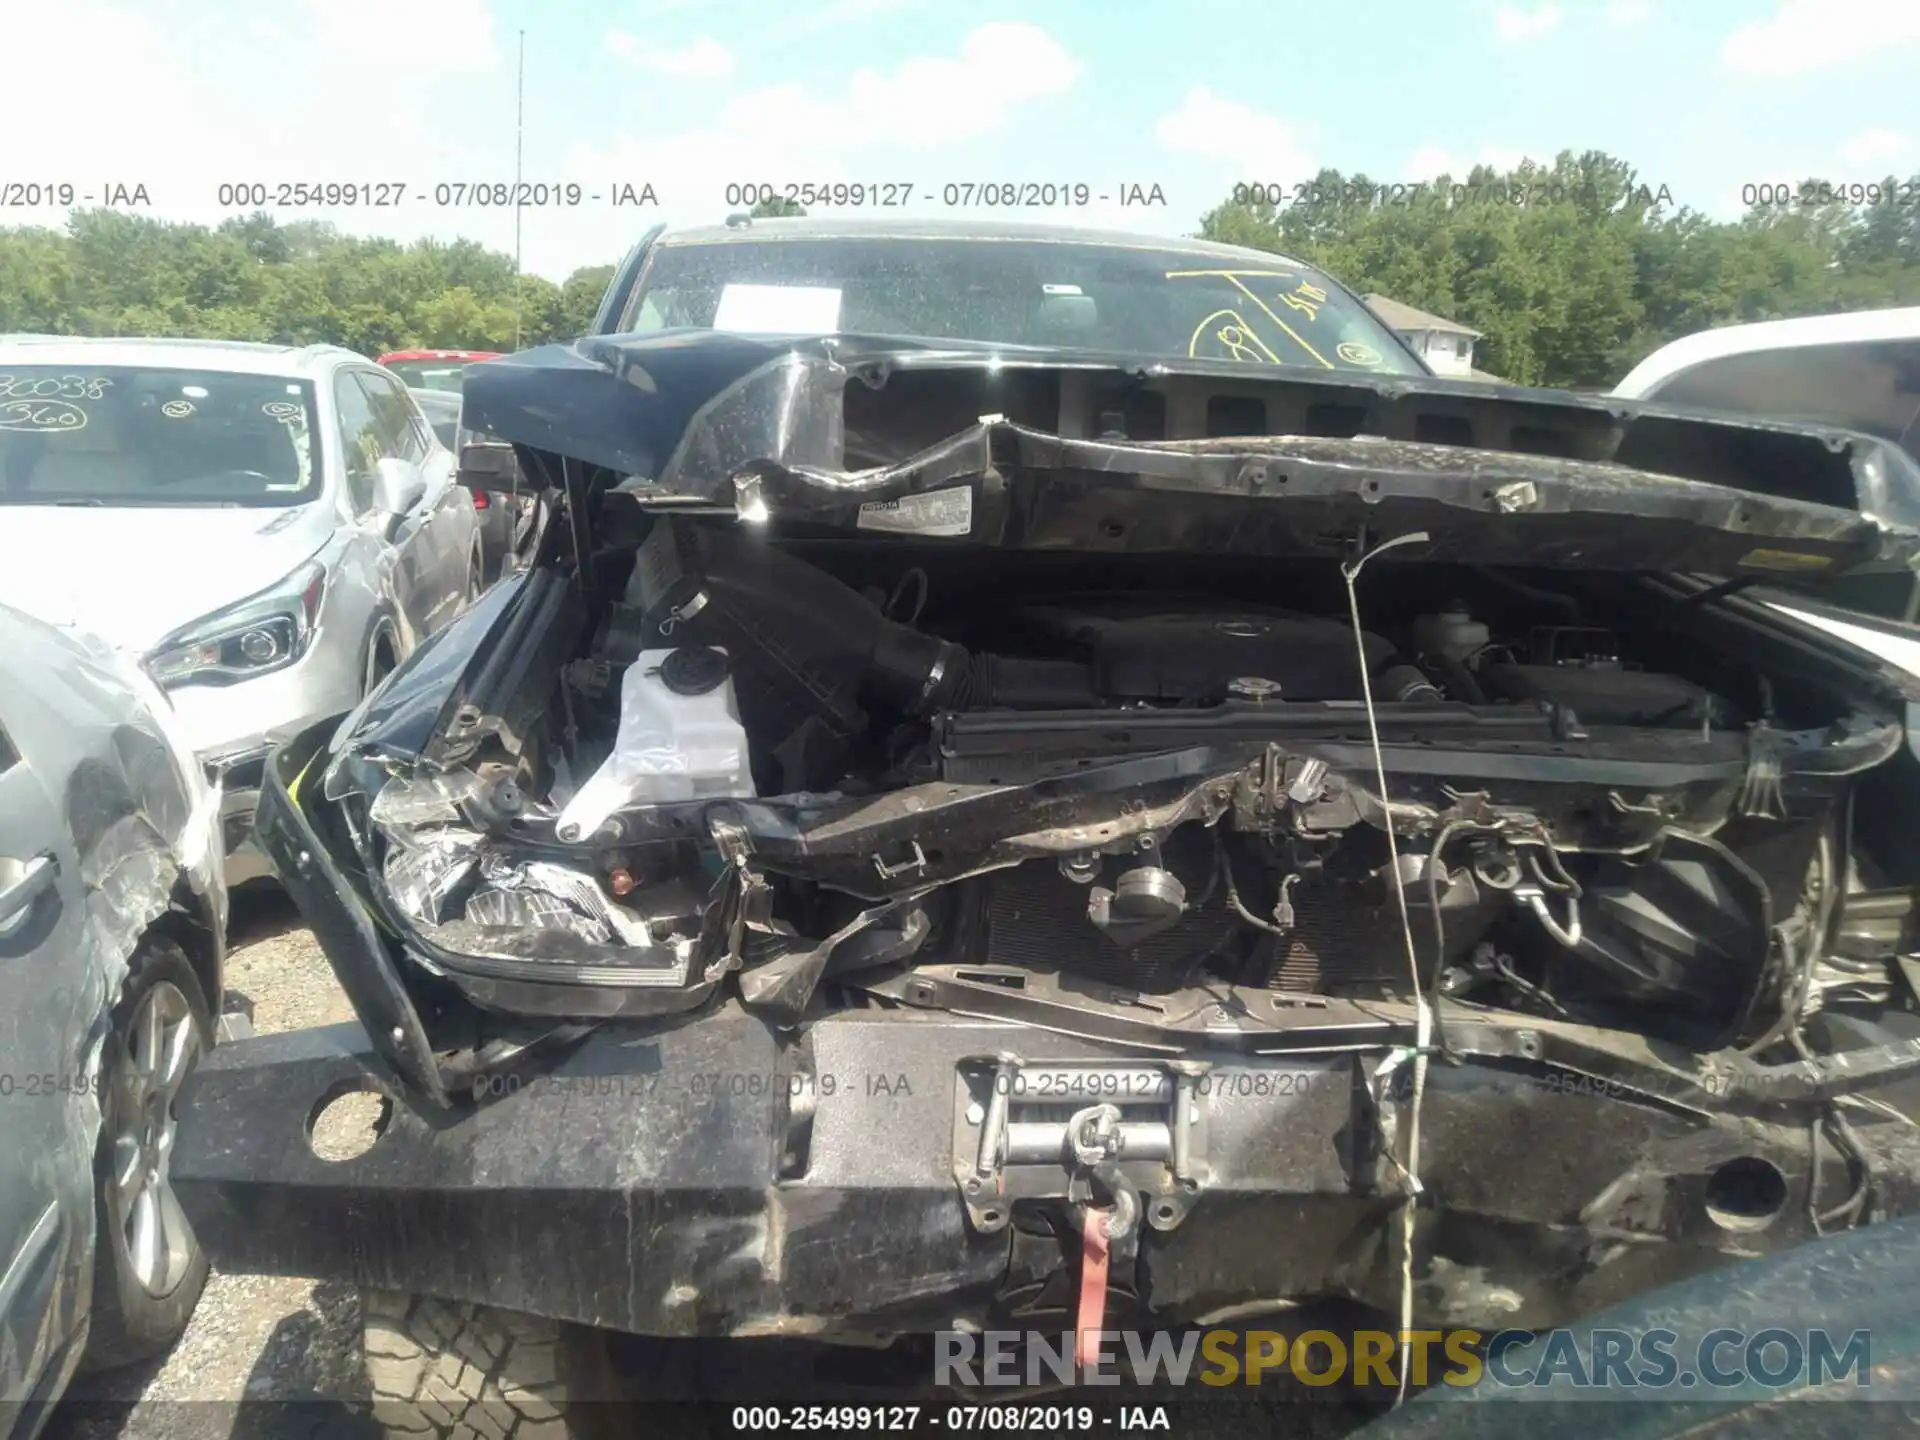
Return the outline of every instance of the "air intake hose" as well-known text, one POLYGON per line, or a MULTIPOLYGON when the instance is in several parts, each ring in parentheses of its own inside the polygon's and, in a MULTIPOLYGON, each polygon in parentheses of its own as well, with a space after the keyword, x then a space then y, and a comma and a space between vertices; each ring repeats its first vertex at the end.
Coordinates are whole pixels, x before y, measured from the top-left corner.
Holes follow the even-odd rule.
POLYGON ((865 596, 807 561, 742 531, 665 518, 656 524, 641 547, 625 598, 642 612, 652 643, 673 646, 695 643, 724 647, 734 658, 736 674, 755 675, 782 698, 781 708, 808 708, 843 735, 860 728, 859 699, 911 716, 962 708, 1086 708, 1098 704, 1090 668, 1076 663, 981 655, 888 618, 865 596))

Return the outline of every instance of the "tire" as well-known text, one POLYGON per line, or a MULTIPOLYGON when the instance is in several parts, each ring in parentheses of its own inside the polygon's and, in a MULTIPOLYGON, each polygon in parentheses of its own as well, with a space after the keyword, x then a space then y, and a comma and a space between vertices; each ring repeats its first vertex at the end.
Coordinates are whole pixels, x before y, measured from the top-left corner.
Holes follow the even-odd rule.
POLYGON ((481 1305, 375 1290, 363 1295, 363 1347, 375 1418, 390 1440, 575 1440, 610 1429, 602 1420, 615 1391, 605 1339, 598 1333, 539 1317, 481 1305))
POLYGON ((136 952, 102 1054, 102 1124, 94 1165, 96 1244, 90 1330, 84 1365, 94 1371, 147 1359, 170 1346, 185 1329, 208 1277, 208 1259, 172 1192, 168 1172, 181 1084, 216 1038, 210 1008, 187 955, 170 940, 149 939, 136 952))
POLYGON ((394 632, 389 624, 382 622, 375 630, 368 642, 363 669, 363 698, 374 690, 396 666, 394 632))

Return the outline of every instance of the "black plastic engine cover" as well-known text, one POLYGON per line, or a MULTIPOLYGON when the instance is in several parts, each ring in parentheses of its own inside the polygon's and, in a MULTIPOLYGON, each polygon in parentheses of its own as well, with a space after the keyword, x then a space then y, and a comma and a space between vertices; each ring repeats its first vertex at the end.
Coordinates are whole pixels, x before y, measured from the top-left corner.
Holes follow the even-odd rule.
MULTIPOLYGON (((1220 699, 1235 678, 1258 678, 1278 683, 1282 700, 1311 701, 1357 699, 1363 691, 1353 634, 1345 623, 1310 616, 1202 611, 1165 613, 1105 614, 1051 608, 1025 612, 1023 619, 1091 654, 1096 692, 1108 699, 1172 702, 1220 699)), ((1367 636, 1369 667, 1375 668, 1392 653, 1392 645, 1379 637, 1367 636)))
POLYGON ((1111 698, 1174 701, 1220 697, 1234 678, 1255 677, 1279 683, 1281 699, 1311 701, 1357 698, 1363 692, 1352 632, 1335 621, 1258 617, 1226 618, 1178 616, 1135 620, 1116 624, 1099 637, 1096 649, 1096 689, 1111 698))

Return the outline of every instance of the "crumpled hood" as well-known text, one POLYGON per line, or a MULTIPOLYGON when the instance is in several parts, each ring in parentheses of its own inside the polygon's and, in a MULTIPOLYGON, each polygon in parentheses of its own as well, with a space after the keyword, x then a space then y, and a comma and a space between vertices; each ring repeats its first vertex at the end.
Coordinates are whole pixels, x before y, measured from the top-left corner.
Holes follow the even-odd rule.
POLYGON ((589 517, 599 495, 617 485, 647 503, 700 504, 867 531, 940 535, 1008 546, 1319 553, 1367 534, 1429 532, 1432 548, 1399 551, 1400 558, 1616 569, 1724 568, 1720 573, 1815 575, 1920 565, 1920 464, 1871 436, 1566 392, 1451 380, 1194 361, 1157 362, 1087 353, 854 336, 759 338, 701 329, 579 339, 471 367, 465 374, 465 422, 534 452, 529 469, 589 517), (928 498, 964 484, 971 497, 928 498))
POLYGON ((0 601, 47 621, 86 629, 122 648, 144 654, 171 631, 277 583, 325 544, 334 527, 334 511, 323 501, 296 508, 130 507, 25 505, 0 506, 0 601))

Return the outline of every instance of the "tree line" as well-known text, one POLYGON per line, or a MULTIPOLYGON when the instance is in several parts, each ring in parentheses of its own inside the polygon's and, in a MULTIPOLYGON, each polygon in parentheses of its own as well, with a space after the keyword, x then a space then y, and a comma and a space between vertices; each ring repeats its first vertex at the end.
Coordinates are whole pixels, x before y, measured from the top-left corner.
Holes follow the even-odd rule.
POLYGON ((1299 197, 1239 194, 1206 213, 1200 227, 1204 237, 1283 253, 1318 265, 1362 294, 1377 292, 1484 332, 1475 352, 1475 366, 1521 384, 1608 388, 1655 348, 1681 336, 1720 325, 1920 303, 1920 176, 1843 186, 1819 179, 1744 187, 1755 201, 1738 220, 1720 221, 1673 203, 1664 188, 1642 181, 1627 162, 1599 152, 1563 153, 1550 165, 1525 165, 1507 173, 1480 166, 1461 180, 1442 175, 1424 196, 1376 187, 1363 175, 1324 170, 1299 197))
MULTIPOLYGON (((1759 191, 1768 199, 1734 220, 1716 221, 1639 179, 1630 163, 1599 152, 1563 153, 1550 164, 1439 177, 1424 193, 1376 188, 1364 174, 1323 170, 1312 184, 1286 196, 1231 194, 1201 218, 1200 235, 1315 262, 1360 293, 1377 292, 1481 330, 1475 365, 1518 383, 1605 388, 1666 341, 1719 324, 1920 303, 1920 176, 1838 188, 1813 178, 1759 191)), ((574 336, 586 330, 614 265, 579 268, 562 283, 514 273, 512 258, 474 243, 350 237, 319 221, 278 222, 264 212, 208 226, 164 222, 115 210, 74 211, 64 229, 0 228, 0 332, 161 335, 343 345, 367 354, 413 347, 506 349, 574 336)), ((785 204, 755 213, 805 213, 785 204)))
POLYGON ((266 213, 234 218, 214 227, 166 222, 113 209, 73 211, 64 231, 41 228, 0 229, 0 332, 212 338, 295 344, 336 343, 369 355, 402 348, 469 348, 508 351, 542 343, 585 331, 614 268, 612 264, 577 269, 561 285, 540 276, 516 275, 512 257, 470 241, 400 243, 391 239, 351 237, 320 221, 277 222, 266 213))

